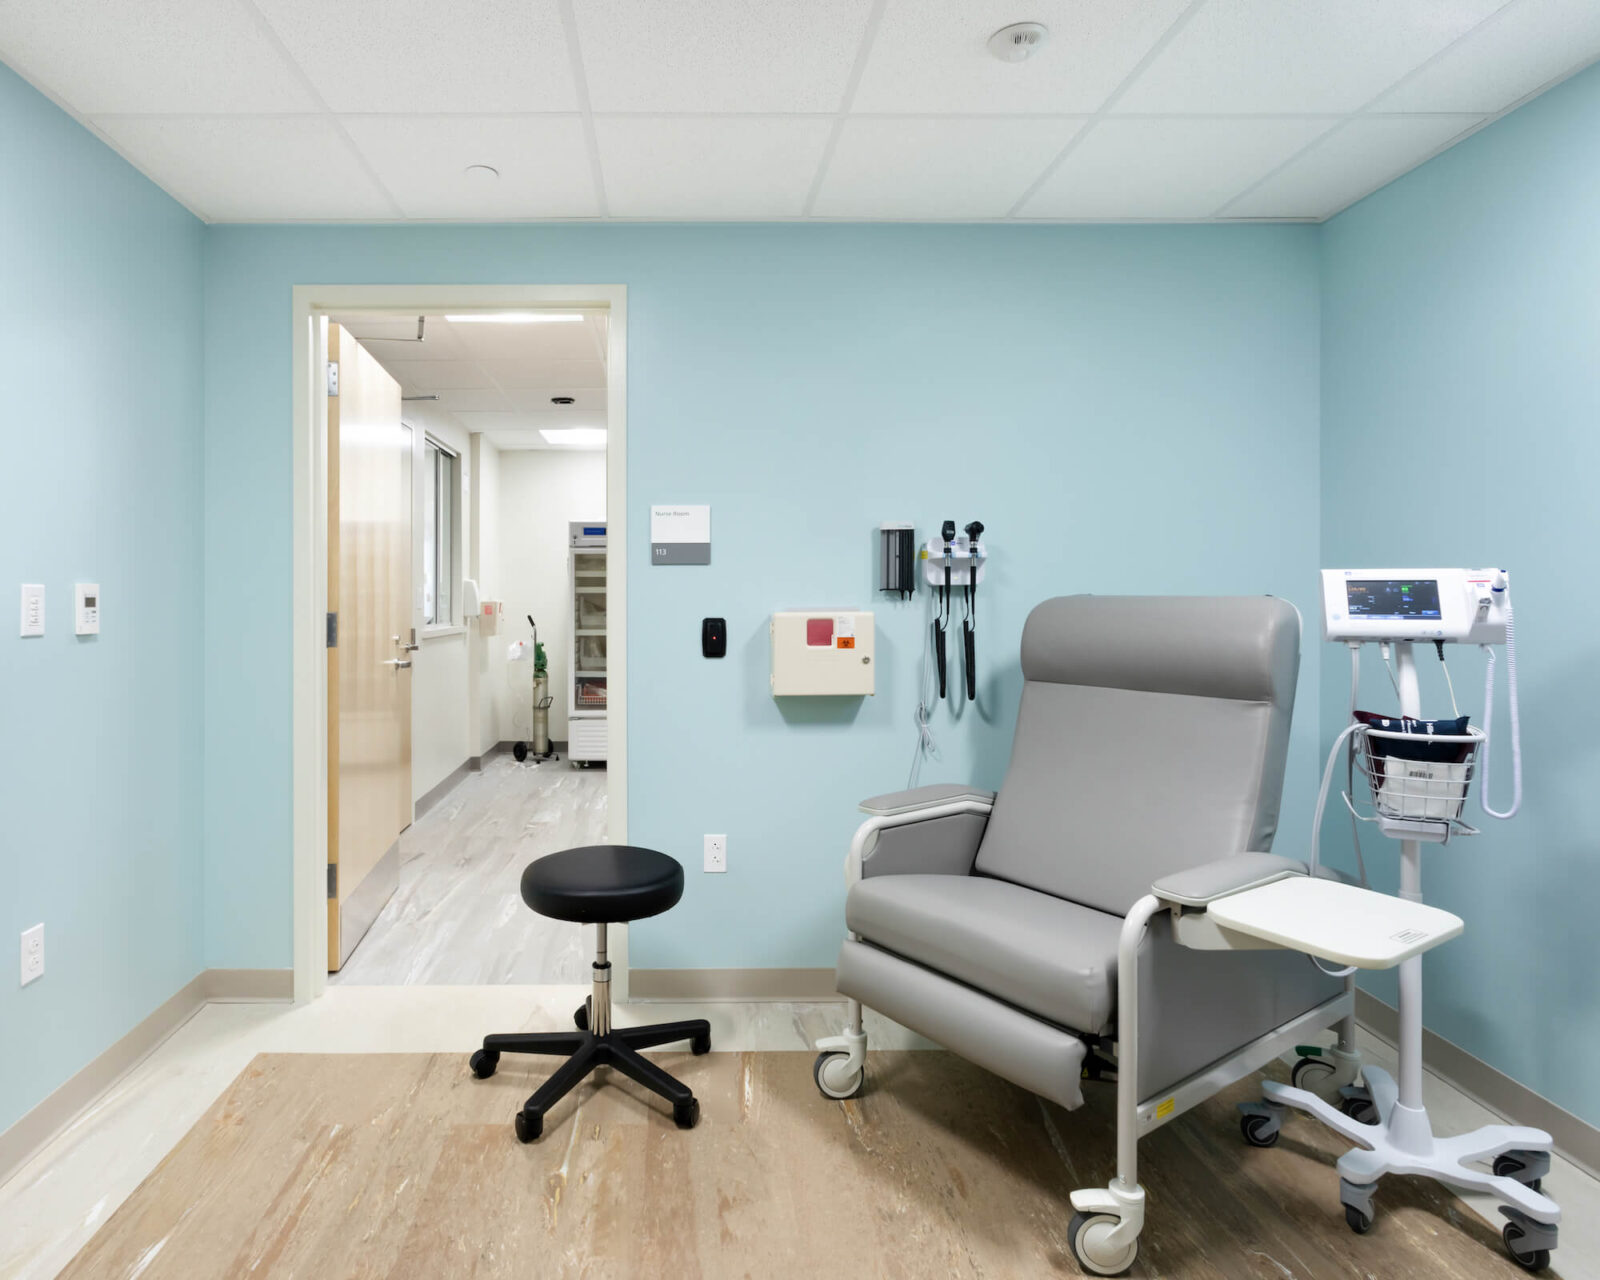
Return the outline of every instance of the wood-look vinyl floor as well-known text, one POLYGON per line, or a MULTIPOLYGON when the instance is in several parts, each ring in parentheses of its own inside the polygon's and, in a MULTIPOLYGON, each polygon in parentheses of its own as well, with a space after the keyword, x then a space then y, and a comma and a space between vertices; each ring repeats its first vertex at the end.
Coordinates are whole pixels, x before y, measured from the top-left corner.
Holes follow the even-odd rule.
MULTIPOLYGON (((663 1054, 660 1061, 692 1085, 703 1105, 698 1129, 677 1131, 665 1104, 614 1073, 591 1079, 547 1116, 543 1140, 525 1147, 514 1139, 509 1119, 553 1064, 507 1056, 492 1080, 474 1080, 462 1055, 260 1055, 62 1273, 67 1278, 350 1277, 636 1280, 741 1277, 981 1277, 1008 1280, 1079 1274, 1067 1246, 1070 1190, 1106 1182, 1112 1167, 1114 1086, 1094 1086, 1087 1106, 1069 1114, 942 1051, 872 1054, 867 1094, 845 1104, 822 1099, 812 1083, 810 1053, 663 1054)), ((1154 1134, 1140 1145, 1150 1213, 1134 1275, 1192 1280, 1464 1280, 1525 1275, 1506 1258, 1494 1229, 1433 1182, 1396 1177, 1382 1183, 1375 1230, 1362 1237, 1348 1231, 1337 1196, 1337 1141, 1307 1118, 1291 1115, 1278 1148, 1254 1150, 1240 1140, 1232 1104, 1260 1087, 1248 1081, 1154 1134)))
POLYGON ((520 764, 507 754, 489 759, 481 773, 471 774, 401 836, 399 887, 332 982, 357 985, 462 985, 588 982, 591 960, 580 925, 539 917, 522 903, 519 887, 523 867, 538 857, 567 848, 604 842, 606 829, 606 773, 602 768, 574 769, 565 760, 520 764))

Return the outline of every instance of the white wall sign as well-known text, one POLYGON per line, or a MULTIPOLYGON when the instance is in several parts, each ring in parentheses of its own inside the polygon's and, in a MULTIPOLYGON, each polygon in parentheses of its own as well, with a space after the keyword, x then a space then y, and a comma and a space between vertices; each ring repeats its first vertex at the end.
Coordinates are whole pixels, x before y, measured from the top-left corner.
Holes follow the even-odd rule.
POLYGON ((704 565, 710 563, 710 507, 706 505, 658 504, 651 507, 652 565, 704 565))

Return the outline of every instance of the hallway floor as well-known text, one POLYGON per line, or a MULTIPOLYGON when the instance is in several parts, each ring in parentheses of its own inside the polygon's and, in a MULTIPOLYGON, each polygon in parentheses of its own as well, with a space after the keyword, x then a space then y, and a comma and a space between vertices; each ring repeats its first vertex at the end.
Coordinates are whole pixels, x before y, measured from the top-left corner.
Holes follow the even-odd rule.
POLYGON ((603 842, 606 834, 606 772, 598 768, 573 769, 566 760, 520 764, 504 753, 487 761, 482 772, 468 776, 401 836, 400 886, 332 983, 347 985, 438 985, 543 984, 587 981, 590 961, 578 925, 538 917, 521 903, 519 875, 530 860, 562 849, 603 842))

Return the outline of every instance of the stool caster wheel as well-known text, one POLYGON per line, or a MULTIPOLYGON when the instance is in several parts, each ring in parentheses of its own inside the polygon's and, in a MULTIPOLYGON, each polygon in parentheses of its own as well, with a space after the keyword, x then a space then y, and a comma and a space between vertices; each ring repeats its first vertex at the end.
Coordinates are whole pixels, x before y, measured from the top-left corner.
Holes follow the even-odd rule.
POLYGON ((710 1052, 712 1047, 709 1031, 691 1038, 690 1046, 692 1054, 699 1056, 710 1052))
POLYGON ((698 1101, 691 1097, 687 1102, 674 1104, 673 1114, 675 1123, 680 1129, 691 1129, 697 1126, 700 1113, 698 1101))
POLYGON ((475 1077, 479 1079, 487 1079, 495 1074, 500 1056, 499 1052, 480 1049, 472 1054, 469 1060, 469 1065, 475 1077))
MULTIPOLYGON (((1492 1171, 1494 1175, 1511 1177, 1536 1192, 1542 1191, 1542 1175, 1527 1179, 1519 1177, 1530 1165, 1517 1152, 1507 1152, 1496 1157, 1493 1162, 1492 1171)), ((1548 1164, 1548 1158, 1542 1162, 1548 1164)))
POLYGON ((1281 1132, 1281 1128, 1275 1118, 1258 1114, 1246 1114, 1241 1117, 1241 1133, 1248 1145, 1260 1148, 1270 1148, 1278 1143, 1281 1132))
POLYGON ((1378 1125, 1380 1117, 1376 1105, 1369 1096, 1365 1096, 1364 1092, 1353 1096, 1347 1096, 1339 1103, 1341 1112, 1359 1124, 1368 1125, 1378 1125))
POLYGON ((542 1112, 531 1108, 525 1108, 516 1114, 514 1122, 515 1134, 519 1141, 525 1144, 538 1140, 542 1133, 542 1112))
POLYGON ((1370 1231, 1374 1223, 1373 1216, 1353 1206, 1345 1205, 1345 1216, 1347 1224, 1354 1233, 1364 1235, 1370 1231))
POLYGON ((586 997, 584 1004, 575 1011, 573 1017, 574 1023, 577 1029, 585 1031, 590 1030, 590 1012, 592 997, 586 997))

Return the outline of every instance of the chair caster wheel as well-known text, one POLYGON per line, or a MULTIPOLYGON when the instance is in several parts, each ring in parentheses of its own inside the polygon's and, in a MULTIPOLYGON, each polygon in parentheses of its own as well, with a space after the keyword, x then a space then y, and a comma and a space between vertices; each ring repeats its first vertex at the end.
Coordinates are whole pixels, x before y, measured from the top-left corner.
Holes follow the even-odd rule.
POLYGON ((469 1060, 469 1065, 475 1077, 479 1079, 487 1079, 495 1074, 500 1056, 499 1052, 480 1049, 472 1054, 469 1060))
POLYGON ((515 1134, 519 1141, 525 1144, 533 1142, 542 1135, 542 1112, 525 1108, 516 1114, 514 1122, 515 1134))
POLYGON ((1246 1114, 1241 1117, 1240 1125, 1242 1136, 1249 1145, 1260 1148, 1270 1148, 1278 1143, 1282 1128, 1274 1118, 1258 1114, 1246 1114))
POLYGON ((854 1073, 846 1074, 844 1070, 850 1054, 837 1050, 828 1050, 819 1054, 814 1065, 814 1079, 820 1091, 825 1097, 836 1100, 844 1100, 860 1095, 864 1081, 864 1069, 857 1069, 854 1073))
POLYGON ((1515 1222, 1505 1224, 1502 1234, 1502 1239, 1513 1261, 1520 1267, 1531 1272, 1543 1271, 1550 1266, 1550 1249, 1528 1250, 1520 1244, 1525 1235, 1523 1228, 1515 1222))
POLYGON ((702 1035, 698 1035, 692 1038, 690 1044, 692 1054, 699 1056, 709 1053, 712 1047, 709 1032, 702 1035))
POLYGON ((673 1115, 675 1123, 680 1129, 692 1129, 697 1125, 700 1113, 698 1101, 691 1097, 687 1102, 674 1104, 673 1115))
POLYGON ((592 997, 587 997, 584 1004, 574 1012, 573 1020, 577 1029, 585 1031, 590 1030, 590 1008, 592 997))
POLYGON ((1082 1213, 1074 1213, 1068 1228, 1069 1247, 1083 1272, 1093 1275, 1112 1276, 1123 1274, 1132 1266, 1138 1256, 1138 1237, 1114 1254, 1108 1252, 1102 1242, 1104 1237, 1119 1224, 1119 1219, 1109 1214, 1086 1215, 1082 1213))
POLYGON ((1357 1234, 1365 1234, 1370 1231, 1374 1223, 1373 1216, 1355 1207, 1344 1205, 1346 1222, 1350 1229, 1357 1234))
POLYGON ((1293 1087, 1315 1093, 1323 1082, 1334 1075, 1335 1067, 1333 1063, 1320 1058, 1300 1057, 1293 1066, 1291 1073, 1291 1083, 1293 1087))

